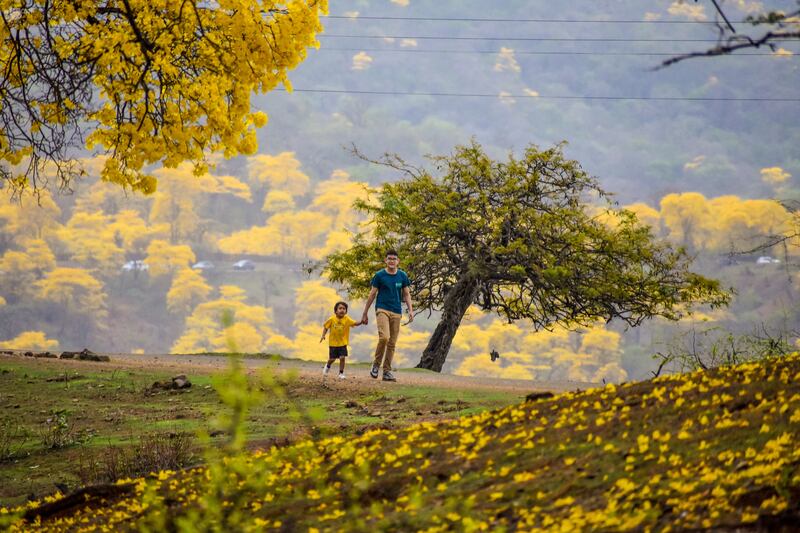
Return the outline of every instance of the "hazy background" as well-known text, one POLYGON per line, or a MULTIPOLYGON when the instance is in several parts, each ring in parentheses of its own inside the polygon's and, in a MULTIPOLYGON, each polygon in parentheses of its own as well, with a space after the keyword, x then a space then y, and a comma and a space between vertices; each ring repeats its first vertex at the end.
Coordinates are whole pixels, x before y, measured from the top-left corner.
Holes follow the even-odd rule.
MULTIPOLYGON (((159 170, 159 192, 150 198, 127 195, 92 178, 76 184, 73 195, 45 197, 39 209, 28 203, 0 205, 0 346, 21 348, 164 352, 226 351, 232 343, 241 350, 324 360, 327 351, 317 343, 322 324, 341 294, 305 266, 344 246, 361 219, 348 207, 366 185, 375 186, 400 176, 356 159, 347 149, 353 144, 370 157, 393 151, 413 163, 424 164, 424 155, 446 153, 473 137, 498 158, 532 143, 545 147, 567 140, 566 154, 580 162, 624 206, 632 205, 657 234, 689 248, 697 257, 696 268, 738 290, 733 308, 674 326, 657 322, 630 332, 613 323, 582 332, 531 332, 526 324, 509 325, 472 311, 455 342, 445 371, 542 379, 619 380, 645 376, 654 365, 651 355, 693 328, 723 327, 740 332, 760 328, 789 332, 800 330, 793 247, 728 259, 727 252, 757 243, 760 236, 787 230, 790 213, 761 199, 797 199, 800 173, 800 116, 798 103, 742 99, 800 99, 799 43, 785 43, 779 51, 749 50, 727 57, 691 60, 660 70, 653 70, 670 55, 710 47, 716 34, 709 2, 494 2, 413 0, 332 2, 321 44, 289 78, 295 90, 254 96, 254 107, 268 113, 270 122, 259 133, 259 156, 219 162, 212 175, 196 180, 188 169, 159 170), (257 263, 254 271, 233 271, 231 263, 246 256, 257 263), (223 328, 219 318, 224 308, 236 311, 234 328, 223 328), (145 260, 148 271, 120 270, 130 260, 145 260), (187 268, 201 260, 212 260, 216 268, 204 271, 187 268), (781 263, 755 264, 758 255, 779 255, 781 263), (488 351, 499 350, 501 361, 490 363, 488 351)), ((415 364, 435 323, 435 316, 402 331, 398 362, 402 367, 415 364)), ((725 2, 729 17, 737 21, 760 9, 790 9, 796 2, 725 2)), ((354 359, 367 361, 375 337, 374 326, 353 331, 354 359)), ((87 159, 95 177, 100 159, 87 159)), ((362 303, 354 302, 350 314, 360 315, 362 303)))

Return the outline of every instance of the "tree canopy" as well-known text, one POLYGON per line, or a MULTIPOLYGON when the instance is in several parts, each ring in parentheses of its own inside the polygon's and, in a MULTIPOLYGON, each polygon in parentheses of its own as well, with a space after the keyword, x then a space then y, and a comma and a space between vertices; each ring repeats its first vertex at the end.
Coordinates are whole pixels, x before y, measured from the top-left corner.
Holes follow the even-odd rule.
POLYGON ((633 327, 656 315, 677 320, 694 304, 727 305, 730 295, 715 281, 690 272, 687 252, 654 239, 649 227, 639 223, 633 212, 611 209, 607 195, 576 161, 565 159, 561 145, 543 151, 531 144, 519 160, 512 153, 506 162, 492 160, 475 140, 470 145, 457 147, 452 155, 431 158, 441 177, 435 177, 427 170, 410 166, 397 156, 388 155, 380 162, 402 172, 406 179, 383 185, 371 199, 355 204, 369 216, 369 231, 355 236, 351 249, 328 256, 325 271, 332 281, 345 284, 354 297, 364 294, 387 246, 397 248, 412 281, 412 294, 418 311, 442 311, 440 321, 423 354, 419 366, 440 371, 464 313, 472 303, 512 321, 528 319, 535 329, 588 326, 600 319, 609 321, 617 317, 633 327), (589 203, 606 202, 601 209, 589 203))
POLYGON ((286 72, 304 60, 307 48, 318 44, 315 35, 323 29, 318 16, 327 12, 327 0, 166 1, 160 0, 47 1, 0 0, 0 178, 13 188, 46 188, 52 179, 62 188, 83 171, 74 153, 82 148, 98 148, 108 154, 102 173, 103 179, 146 193, 154 192, 157 180, 142 169, 155 162, 171 168, 184 161, 191 161, 197 174, 204 172, 208 153, 220 151, 229 156, 256 152, 255 128, 265 124, 266 114, 251 111, 250 99, 253 92, 266 92, 282 84, 291 91, 286 72))

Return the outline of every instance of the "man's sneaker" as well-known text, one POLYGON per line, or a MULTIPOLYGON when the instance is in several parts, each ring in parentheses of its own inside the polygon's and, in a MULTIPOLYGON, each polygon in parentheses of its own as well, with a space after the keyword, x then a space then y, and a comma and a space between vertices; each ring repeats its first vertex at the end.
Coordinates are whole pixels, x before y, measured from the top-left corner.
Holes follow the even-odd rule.
POLYGON ((385 381, 390 381, 394 382, 397 381, 391 371, 384 371, 382 380, 385 381))
POLYGON ((330 367, 326 365, 325 365, 323 369, 323 376, 327 376, 330 370, 330 367))
POLYGON ((370 372, 370 376, 375 379, 377 379, 379 374, 379 370, 380 370, 378 365, 373 364, 373 365, 370 372))
POLYGON ((341 379, 346 379, 346 377, 344 373, 339 373, 338 378, 341 379))

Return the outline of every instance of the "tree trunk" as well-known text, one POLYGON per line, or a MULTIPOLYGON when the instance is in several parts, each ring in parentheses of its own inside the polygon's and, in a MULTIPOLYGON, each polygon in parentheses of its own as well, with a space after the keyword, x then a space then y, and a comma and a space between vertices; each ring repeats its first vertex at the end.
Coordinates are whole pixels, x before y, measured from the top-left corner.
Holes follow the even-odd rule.
POLYGON ((479 286, 477 281, 469 278, 463 277, 452 287, 445 298, 441 320, 437 326, 416 368, 423 368, 441 372, 454 337, 465 313, 475 298, 479 286))

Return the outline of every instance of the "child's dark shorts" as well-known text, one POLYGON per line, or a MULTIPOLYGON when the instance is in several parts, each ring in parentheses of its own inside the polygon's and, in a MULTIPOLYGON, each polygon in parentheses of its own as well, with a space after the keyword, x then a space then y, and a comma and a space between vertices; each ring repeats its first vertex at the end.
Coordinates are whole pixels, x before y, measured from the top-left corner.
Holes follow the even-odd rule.
POLYGON ((347 357, 348 353, 347 346, 339 346, 335 347, 333 346, 329 346, 329 359, 336 359, 342 357, 347 357))

